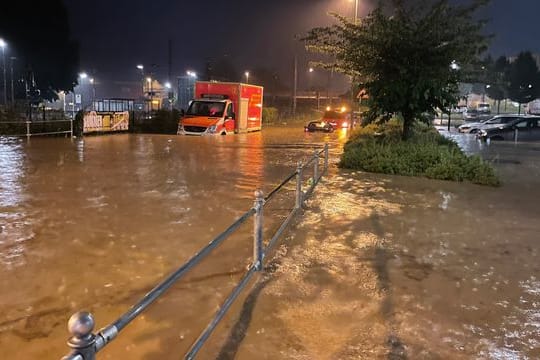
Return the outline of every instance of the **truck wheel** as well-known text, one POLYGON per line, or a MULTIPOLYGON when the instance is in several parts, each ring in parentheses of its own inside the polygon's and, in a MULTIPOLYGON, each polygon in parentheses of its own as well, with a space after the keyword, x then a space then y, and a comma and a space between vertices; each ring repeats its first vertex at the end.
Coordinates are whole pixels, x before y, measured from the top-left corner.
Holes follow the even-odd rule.
POLYGON ((224 136, 228 134, 224 131, 223 132, 222 131, 220 135, 224 136))

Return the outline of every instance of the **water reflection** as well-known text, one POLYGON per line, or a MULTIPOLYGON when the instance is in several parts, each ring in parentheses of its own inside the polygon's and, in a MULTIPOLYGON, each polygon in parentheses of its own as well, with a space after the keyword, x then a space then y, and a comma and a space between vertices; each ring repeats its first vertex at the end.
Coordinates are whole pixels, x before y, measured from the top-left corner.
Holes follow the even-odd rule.
POLYGON ((34 237, 34 232, 26 217, 26 206, 23 204, 25 200, 24 189, 24 182, 25 154, 23 141, 18 139, 10 139, 0 138, 0 269, 11 269, 25 264, 26 243, 34 237))
POLYGON ((0 207, 5 207, 14 206, 22 202, 22 176, 24 164, 24 148, 23 150, 22 140, 16 139, 9 139, 0 137, 0 207))

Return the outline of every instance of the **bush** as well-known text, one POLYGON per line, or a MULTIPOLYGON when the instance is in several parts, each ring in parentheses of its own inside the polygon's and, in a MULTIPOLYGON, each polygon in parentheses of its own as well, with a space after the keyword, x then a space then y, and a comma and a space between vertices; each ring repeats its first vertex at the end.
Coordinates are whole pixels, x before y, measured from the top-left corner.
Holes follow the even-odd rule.
POLYGON ((415 126, 415 135, 408 141, 401 141, 399 134, 395 133, 396 124, 381 125, 369 125, 356 131, 346 145, 340 163, 340 167, 379 173, 410 176, 421 176, 434 179, 456 181, 469 181, 478 184, 495 186, 499 185, 499 180, 492 167, 477 156, 469 157, 461 151, 455 142, 442 136, 434 129, 421 125, 415 126))
POLYGON ((271 107, 263 107, 262 112, 262 120, 264 124, 271 124, 277 122, 279 118, 279 112, 277 108, 271 107))

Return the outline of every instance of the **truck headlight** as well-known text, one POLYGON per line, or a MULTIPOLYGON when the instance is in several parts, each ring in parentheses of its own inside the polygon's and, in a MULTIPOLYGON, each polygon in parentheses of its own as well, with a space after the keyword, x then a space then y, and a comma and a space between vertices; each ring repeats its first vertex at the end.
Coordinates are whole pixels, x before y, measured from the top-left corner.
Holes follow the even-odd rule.
POLYGON ((216 125, 212 125, 208 128, 208 132, 213 133, 217 132, 216 131, 217 126, 216 125))

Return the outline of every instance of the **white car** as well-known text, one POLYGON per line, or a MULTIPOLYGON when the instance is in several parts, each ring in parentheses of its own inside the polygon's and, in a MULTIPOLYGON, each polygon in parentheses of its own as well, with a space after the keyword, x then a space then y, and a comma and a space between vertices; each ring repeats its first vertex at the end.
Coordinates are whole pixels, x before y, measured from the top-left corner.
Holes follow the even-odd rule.
POLYGON ((496 127, 499 125, 508 123, 518 119, 523 118, 523 116, 515 115, 499 115, 484 121, 480 122, 474 122, 466 123, 458 127, 458 131, 461 133, 465 133, 474 134, 478 133, 482 129, 486 129, 496 127))

